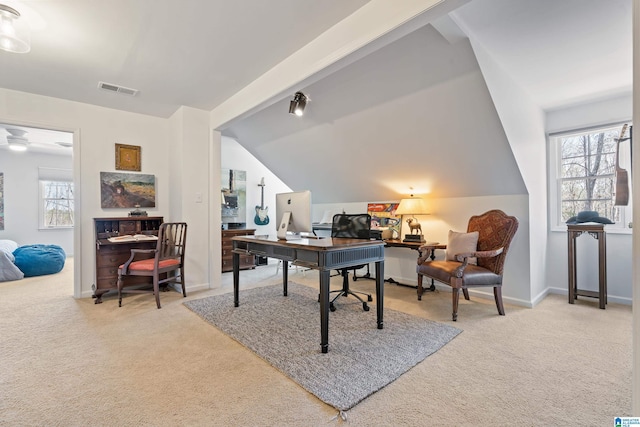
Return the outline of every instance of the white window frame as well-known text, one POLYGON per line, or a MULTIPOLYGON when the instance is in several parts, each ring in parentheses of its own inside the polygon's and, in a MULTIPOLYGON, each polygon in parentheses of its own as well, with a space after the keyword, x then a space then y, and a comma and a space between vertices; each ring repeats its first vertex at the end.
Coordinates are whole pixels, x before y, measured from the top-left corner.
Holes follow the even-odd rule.
MULTIPOLYGON (((38 224, 38 230, 51 230, 72 229, 75 225, 45 225, 45 202, 47 199, 45 196, 45 192, 44 190, 46 182, 55 182, 74 185, 72 181, 63 180, 59 179, 40 179, 38 185, 39 183, 39 198, 38 203, 39 207, 38 224)), ((75 204, 75 198, 71 198, 72 199, 75 204)), ((72 213, 76 210, 72 209, 72 213)), ((75 218, 73 218, 74 222, 75 224, 75 218)))
MULTIPOLYGON (((549 170, 549 222, 551 231, 560 231, 565 232, 567 229, 566 225, 561 218, 561 189, 562 185, 561 168, 561 148, 560 139, 567 136, 592 132, 602 129, 606 129, 614 127, 621 127, 625 123, 631 124, 631 120, 622 122, 605 124, 584 128, 570 130, 554 133, 548 135, 549 170)), ((631 234, 632 230, 629 226, 632 219, 632 209, 631 190, 628 206, 619 206, 620 214, 620 220, 614 224, 605 225, 605 230, 609 232, 623 234, 631 234)), ((629 175, 629 185, 631 185, 631 163, 630 148, 631 144, 622 143, 620 146, 620 167, 628 171, 629 175)), ((599 213, 603 216, 608 216, 607 214, 599 213)))

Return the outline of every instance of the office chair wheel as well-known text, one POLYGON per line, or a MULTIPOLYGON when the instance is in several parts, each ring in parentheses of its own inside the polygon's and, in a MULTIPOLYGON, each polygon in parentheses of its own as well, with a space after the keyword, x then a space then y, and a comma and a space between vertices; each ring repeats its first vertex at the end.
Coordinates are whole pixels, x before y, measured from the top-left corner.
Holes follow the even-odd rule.
POLYGON ((330 303, 330 307, 329 307, 331 312, 335 312, 336 310, 336 308, 334 304, 332 303, 330 303))
POLYGON ((373 300, 371 295, 367 295, 367 300, 370 302, 374 301, 373 300))
POLYGON ((370 309, 368 305, 366 304, 368 303, 363 302, 363 310, 365 311, 369 311, 370 309))

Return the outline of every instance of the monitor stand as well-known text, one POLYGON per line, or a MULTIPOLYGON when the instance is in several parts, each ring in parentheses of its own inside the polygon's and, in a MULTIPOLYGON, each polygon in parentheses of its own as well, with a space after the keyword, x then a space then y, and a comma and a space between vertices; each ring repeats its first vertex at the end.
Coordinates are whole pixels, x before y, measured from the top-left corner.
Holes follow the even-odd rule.
POLYGON ((288 232, 289 223, 291 216, 291 211, 286 211, 288 212, 284 212, 279 226, 277 232, 277 236, 278 240, 300 240, 301 238, 300 234, 292 233, 288 232))

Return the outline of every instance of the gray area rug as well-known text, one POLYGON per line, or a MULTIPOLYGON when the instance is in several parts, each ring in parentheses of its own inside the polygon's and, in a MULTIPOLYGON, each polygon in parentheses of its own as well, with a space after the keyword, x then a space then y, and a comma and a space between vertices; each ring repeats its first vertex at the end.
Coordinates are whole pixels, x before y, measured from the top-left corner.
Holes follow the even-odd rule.
POLYGON ((317 290, 294 283, 289 283, 287 297, 282 296, 282 284, 240 291, 240 307, 233 307, 233 292, 183 303, 211 324, 253 351, 321 400, 339 410, 350 409, 362 400, 390 383, 431 354, 438 350, 462 331, 456 328, 389 309, 384 310, 384 329, 378 330, 376 326, 376 309, 373 303, 369 312, 362 311, 362 304, 351 297, 337 299, 337 311, 329 313, 329 353, 322 354, 320 348, 320 316, 317 290))

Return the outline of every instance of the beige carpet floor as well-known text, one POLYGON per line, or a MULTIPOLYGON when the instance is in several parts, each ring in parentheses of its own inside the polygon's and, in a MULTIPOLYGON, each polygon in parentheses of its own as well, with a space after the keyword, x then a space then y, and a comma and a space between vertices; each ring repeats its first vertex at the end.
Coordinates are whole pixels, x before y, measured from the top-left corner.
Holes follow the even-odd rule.
MULTIPOLYGON (((72 296, 72 259, 60 274, 0 283, 0 426, 319 426, 340 424, 358 426, 484 426, 507 425, 542 426, 561 425, 612 426, 614 416, 631 416, 631 306, 612 304, 600 311, 595 300, 586 299, 569 306, 564 296, 551 295, 534 309, 506 305, 506 317, 498 316, 493 301, 475 298, 461 303, 458 323, 450 323, 464 331, 454 340, 395 381, 348 411, 346 422, 336 417, 336 411, 310 394, 260 358, 201 319, 182 304, 186 300, 176 291, 161 294, 163 309, 157 310, 152 295, 126 295, 121 309, 114 296, 104 296, 104 303, 96 306, 91 299, 76 300, 72 296)), ((386 284, 385 306, 440 322, 450 322, 450 294, 443 292, 429 293, 417 302, 414 289, 386 284)), ((275 264, 240 273, 243 287, 262 286, 279 282, 275 264)), ((232 276, 226 273, 219 289, 190 293, 187 300, 231 291, 232 276)), ((317 288, 317 273, 291 270, 290 280, 317 288)), ((373 290, 373 281, 359 280, 352 287, 373 290)))

